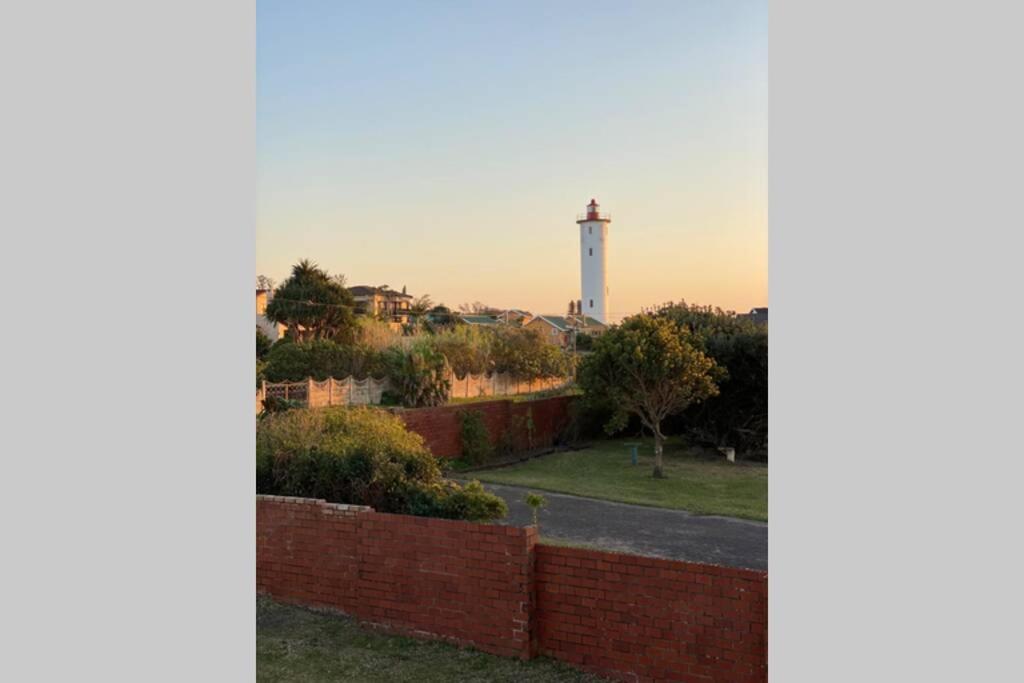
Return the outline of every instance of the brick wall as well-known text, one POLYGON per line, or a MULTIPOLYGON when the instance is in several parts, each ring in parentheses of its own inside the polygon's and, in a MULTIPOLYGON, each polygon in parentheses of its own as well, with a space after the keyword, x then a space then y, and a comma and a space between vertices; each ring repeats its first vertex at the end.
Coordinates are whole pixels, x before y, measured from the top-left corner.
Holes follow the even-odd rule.
POLYGON ((338 609, 361 620, 400 632, 452 641, 498 655, 526 658, 543 654, 616 679, 628 681, 766 681, 767 574, 763 572, 537 544, 537 530, 378 513, 366 507, 328 504, 323 501, 272 496, 257 496, 257 591, 288 602, 338 609))
POLYGON ((625 681, 766 681, 767 642, 766 635, 767 574, 762 572, 579 549, 537 545, 536 550, 536 645, 538 653, 625 681))
POLYGON ((552 446, 557 435, 569 422, 569 407, 574 398, 567 396, 520 402, 503 400, 415 409, 395 409, 396 413, 404 420, 408 428, 422 436, 431 452, 440 457, 457 458, 461 456, 461 424, 458 413, 464 410, 479 411, 482 415, 493 444, 497 445, 508 429, 516 436, 516 447, 521 450, 552 446), (528 443, 524 423, 529 413, 534 424, 532 444, 528 443))
POLYGON ((405 633, 439 638, 503 656, 529 658, 532 608, 532 553, 537 530, 378 513, 364 507, 329 504, 323 501, 272 496, 257 496, 257 590, 286 601, 340 610, 359 619, 405 633))

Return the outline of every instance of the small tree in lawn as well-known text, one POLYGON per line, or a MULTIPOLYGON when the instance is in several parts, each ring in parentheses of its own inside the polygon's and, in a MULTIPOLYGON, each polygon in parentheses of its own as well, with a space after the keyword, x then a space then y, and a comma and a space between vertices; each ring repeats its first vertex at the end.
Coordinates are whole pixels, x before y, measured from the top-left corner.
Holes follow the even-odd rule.
POLYGON ((655 464, 653 477, 663 478, 663 437, 660 424, 669 415, 683 411, 688 407, 718 393, 715 380, 720 372, 714 361, 689 342, 687 331, 666 320, 642 313, 609 330, 595 340, 593 352, 583 361, 579 376, 579 382, 585 393, 604 399, 614 406, 614 413, 604 429, 611 433, 625 426, 629 414, 635 414, 655 436, 655 464))

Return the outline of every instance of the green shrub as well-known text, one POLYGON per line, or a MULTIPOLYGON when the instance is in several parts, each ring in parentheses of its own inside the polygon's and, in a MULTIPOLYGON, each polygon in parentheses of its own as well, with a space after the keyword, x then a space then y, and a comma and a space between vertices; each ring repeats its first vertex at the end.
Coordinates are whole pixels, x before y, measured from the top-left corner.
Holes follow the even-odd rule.
POLYGON ((477 486, 463 486, 443 478, 441 464, 426 448, 420 436, 407 430, 400 418, 380 409, 365 407, 333 407, 295 410, 267 415, 257 426, 257 493, 327 499, 332 502, 368 505, 381 512, 482 521, 497 519, 508 512, 501 499, 477 486))
POLYGON ((330 340, 314 340, 316 341, 275 343, 265 357, 266 363, 264 373, 268 382, 301 381, 311 377, 319 381, 332 377, 340 379, 350 376, 361 378, 369 376, 382 376, 384 372, 382 355, 372 348, 364 345, 341 344, 330 340))
POLYGON ((391 392, 407 407, 424 407, 442 405, 447 402, 451 391, 450 368, 444 356, 438 352, 428 343, 420 342, 407 351, 397 347, 390 348, 383 354, 391 392))
POLYGON ((467 462, 474 465, 479 465, 487 462, 494 456, 494 448, 490 440, 488 431, 481 412, 473 410, 463 410, 458 413, 461 425, 460 433, 462 446, 462 458, 467 462))
POLYGON ((303 403, 299 401, 286 399, 278 396, 266 396, 263 401, 263 411, 260 416, 263 416, 274 413, 278 413, 303 407, 303 403))
POLYGON ((256 326, 256 355, 257 359, 262 359, 270 350, 273 343, 260 327, 256 326))

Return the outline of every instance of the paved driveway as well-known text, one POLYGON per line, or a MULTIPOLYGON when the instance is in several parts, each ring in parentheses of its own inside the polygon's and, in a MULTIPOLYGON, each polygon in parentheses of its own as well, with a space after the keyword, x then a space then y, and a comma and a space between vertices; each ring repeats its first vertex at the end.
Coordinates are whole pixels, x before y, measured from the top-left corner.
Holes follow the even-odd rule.
MULTIPOLYGON (((541 536, 599 547, 608 550, 673 559, 763 570, 767 570, 767 523, 712 516, 700 516, 682 511, 625 504, 561 494, 538 491, 547 499, 548 505, 540 511, 541 536)), ((483 484, 486 488, 505 499, 509 507, 509 514, 504 523, 520 526, 532 523, 531 509, 522 501, 528 489, 495 484, 483 484)))

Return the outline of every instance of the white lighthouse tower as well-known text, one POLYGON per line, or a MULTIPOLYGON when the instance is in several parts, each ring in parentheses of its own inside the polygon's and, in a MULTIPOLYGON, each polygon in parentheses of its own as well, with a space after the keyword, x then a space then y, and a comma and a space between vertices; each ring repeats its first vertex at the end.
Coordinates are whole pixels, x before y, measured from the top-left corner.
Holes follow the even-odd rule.
POLYGON ((608 290, 606 278, 607 261, 606 252, 609 225, 611 221, 610 215, 601 213, 596 200, 592 199, 586 209, 586 213, 579 216, 576 222, 580 227, 581 269, 581 313, 591 317, 604 324, 608 324, 607 310, 608 302, 608 290))

